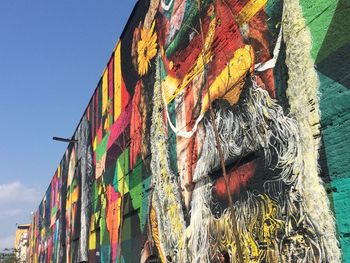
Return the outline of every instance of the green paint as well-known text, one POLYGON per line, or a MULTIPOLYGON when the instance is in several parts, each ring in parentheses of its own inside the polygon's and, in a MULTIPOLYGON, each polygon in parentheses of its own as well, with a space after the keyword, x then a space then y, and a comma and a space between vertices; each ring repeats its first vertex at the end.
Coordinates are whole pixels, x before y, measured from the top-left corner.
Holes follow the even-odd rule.
POLYGON ((52 208, 51 213, 51 217, 55 217, 57 212, 58 206, 56 205, 52 208))
POLYGON ((131 173, 129 184, 130 191, 142 183, 142 166, 140 165, 136 165, 138 166, 135 166, 131 173))
POLYGON ((123 222, 122 237, 122 243, 121 245, 122 249, 122 253, 126 262, 130 262, 130 261, 132 258, 133 253, 132 249, 131 236, 131 231, 132 225, 131 218, 125 218, 123 222))
MULTIPOLYGON (((170 8, 168 9, 170 10, 166 10, 164 9, 163 11, 164 15, 167 19, 168 20, 172 19, 171 18, 171 16, 173 12, 174 4, 174 0, 171 4, 170 8)), ((167 2, 169 2, 168 0, 167 2)))
POLYGON ((142 204, 142 190, 143 192, 142 183, 142 167, 143 166, 139 165, 135 167, 134 168, 130 177, 129 189, 133 208, 136 209, 134 210, 139 209, 138 212, 139 219, 141 219, 141 213, 142 213, 140 208, 142 204))
POLYGON ((350 22, 349 15, 350 5, 350 1, 346 0, 340 0, 337 5, 332 21, 327 30, 327 34, 322 44, 322 46, 317 56, 316 63, 318 63, 344 46, 350 43, 350 22))
POLYGON ((96 161, 98 162, 105 153, 107 148, 108 140, 110 133, 111 132, 107 132, 107 133, 103 138, 101 142, 97 145, 96 150, 96 161))
MULTIPOLYGON (((198 19, 198 5, 196 1, 191 1, 187 0, 186 4, 186 8, 182 25, 180 29, 177 33, 174 38, 166 47, 165 54, 166 52, 166 57, 171 57, 175 53, 179 46, 183 41, 184 39, 188 39, 188 37, 193 30, 194 26, 197 22, 196 19, 198 19)), ((210 2, 209 0, 203 0, 201 3, 203 11, 207 7, 210 2)))
POLYGON ((312 48, 311 53, 312 58, 315 59, 319 51, 326 36, 328 28, 332 20, 335 11, 337 6, 338 0, 327 1, 321 0, 301 0, 300 3, 302 7, 305 19, 311 33, 312 37, 313 44, 312 48))
POLYGON ((93 208, 92 206, 93 212, 96 212, 97 208, 98 198, 98 187, 97 182, 95 179, 92 186, 92 200, 93 208))
POLYGON ((106 198, 103 193, 103 196, 101 196, 101 200, 102 206, 101 210, 100 229, 100 241, 101 251, 100 249, 101 257, 101 262, 110 262, 110 235, 107 227, 106 220, 106 210, 107 202, 106 198))
POLYGON ((115 173, 113 181, 114 190, 119 192, 123 194, 128 192, 129 190, 129 148, 126 148, 123 153, 119 156, 117 160, 115 169, 115 173))
POLYGON ((178 46, 185 37, 189 35, 188 31, 192 30, 191 26, 190 26, 193 22, 193 20, 196 16, 198 13, 197 3, 193 1, 189 1, 186 3, 186 7, 185 16, 182 23, 189 26, 181 26, 180 30, 177 32, 174 38, 165 48, 166 57, 168 57, 168 58, 173 55, 173 54, 176 50, 178 46))
POLYGON ((149 176, 142 181, 142 204, 140 208, 140 212, 141 218, 140 217, 141 225, 141 231, 146 227, 146 223, 148 218, 149 206, 149 199, 151 191, 150 190, 151 180, 151 176, 149 176))

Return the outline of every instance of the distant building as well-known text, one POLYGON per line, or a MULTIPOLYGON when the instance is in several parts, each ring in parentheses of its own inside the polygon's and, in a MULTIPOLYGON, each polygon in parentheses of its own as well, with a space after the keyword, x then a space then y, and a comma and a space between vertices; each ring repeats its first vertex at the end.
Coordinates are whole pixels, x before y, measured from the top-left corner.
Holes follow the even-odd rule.
POLYGON ((16 258, 16 262, 20 263, 27 262, 27 258, 28 238, 28 233, 30 225, 31 224, 22 224, 17 226, 14 249, 16 258))

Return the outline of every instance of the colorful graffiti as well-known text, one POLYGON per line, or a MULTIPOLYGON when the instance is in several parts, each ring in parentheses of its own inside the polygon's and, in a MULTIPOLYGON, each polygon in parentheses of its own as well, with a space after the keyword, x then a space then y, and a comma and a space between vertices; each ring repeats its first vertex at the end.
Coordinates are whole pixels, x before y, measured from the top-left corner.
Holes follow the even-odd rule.
POLYGON ((138 2, 100 80, 88 106, 74 134, 75 142, 71 142, 33 219, 30 231, 30 262, 295 262, 339 262, 341 258, 333 216, 319 171, 318 156, 321 143, 318 89, 318 78, 310 53, 312 48, 311 37, 298 1, 236 0, 151 0, 138 2))

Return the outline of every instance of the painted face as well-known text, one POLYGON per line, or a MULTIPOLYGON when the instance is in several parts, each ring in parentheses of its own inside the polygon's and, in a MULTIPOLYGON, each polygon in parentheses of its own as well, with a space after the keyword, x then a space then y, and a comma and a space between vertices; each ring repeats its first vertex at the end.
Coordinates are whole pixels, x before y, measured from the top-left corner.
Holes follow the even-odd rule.
MULTIPOLYGON (((274 95, 274 87, 272 77, 272 70, 268 69, 258 75, 254 73, 256 64, 265 62, 271 59, 269 37, 265 21, 264 4, 259 2, 254 5, 248 1, 241 1, 237 4, 230 0, 225 6, 220 0, 213 3, 209 1, 203 1, 199 7, 198 2, 171 1, 167 4, 161 1, 160 10, 161 15, 158 21, 158 27, 162 28, 159 38, 161 53, 161 63, 162 95, 169 112, 175 110, 175 118, 168 120, 170 127, 177 134, 176 139, 176 156, 172 156, 177 165, 173 165, 174 172, 178 173, 181 179, 181 185, 185 206, 189 209, 191 200, 191 194, 196 182, 205 175, 198 175, 194 178, 199 160, 203 154, 203 147, 205 134, 204 119, 208 119, 208 111, 211 105, 225 105, 231 110, 239 104, 242 93, 249 93, 248 89, 252 84, 249 78, 254 74, 254 82, 274 95), (256 25, 258 21, 259 28, 251 28, 250 24, 256 25), (247 13, 248 8, 252 8, 252 13, 247 13)), ((240 188, 244 187, 255 172, 255 164, 251 162, 241 164, 233 170, 229 170, 230 174, 236 173, 231 182, 231 192, 239 192, 240 188), (243 180, 237 180, 238 174, 243 175, 243 180)), ((225 191, 222 178, 219 178, 215 186, 217 194, 223 197, 225 191)), ((235 157, 236 159, 245 157, 251 153, 242 153, 240 157, 235 157)), ((233 160, 226 165, 230 166, 238 160, 233 160)), ((218 166, 211 169, 219 170, 218 166)))
POLYGON ((274 32, 268 29, 268 21, 272 19, 266 15, 266 1, 161 1, 156 22, 158 44, 160 51, 156 59, 151 136, 152 158, 151 165, 153 181, 155 186, 152 202, 158 217, 159 249, 165 256, 170 255, 177 258, 179 262, 188 260, 202 262, 210 261, 216 251, 227 251, 236 258, 238 253, 237 237, 243 258, 250 262, 281 262, 289 257, 286 253, 297 254, 298 260, 320 260, 323 247, 311 234, 315 229, 307 214, 302 211, 303 203, 301 191, 297 189, 300 175, 304 173, 299 131, 296 120, 284 114, 289 109, 281 107, 283 96, 276 97, 276 88, 285 88, 279 79, 284 73, 282 67, 278 70, 274 69, 281 46, 281 29, 277 26, 274 32), (234 215, 237 222, 238 232, 234 233, 231 219, 234 215), (223 178, 223 169, 228 173, 228 189, 223 178), (234 208, 229 207, 228 196, 233 198, 234 208), (217 144, 222 149, 223 156, 218 155, 217 144), (296 231, 290 233, 291 224, 296 231), (232 208, 237 215, 232 214, 232 208))

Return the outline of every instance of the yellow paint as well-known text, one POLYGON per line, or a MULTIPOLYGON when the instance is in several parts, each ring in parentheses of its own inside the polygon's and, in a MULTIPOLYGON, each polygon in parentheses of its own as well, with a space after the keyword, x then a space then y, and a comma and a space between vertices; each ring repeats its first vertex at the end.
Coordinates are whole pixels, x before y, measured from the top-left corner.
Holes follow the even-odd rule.
POLYGON ((278 233, 280 230, 285 228, 285 222, 281 220, 277 219, 279 213, 281 212, 278 204, 267 196, 263 195, 259 201, 261 206, 263 208, 258 218, 253 219, 247 230, 244 235, 241 236, 243 254, 245 259, 253 263, 257 263, 263 261, 264 258, 268 262, 278 262, 278 252, 274 250, 279 246, 276 241, 278 233), (267 245, 265 246, 270 249, 267 250, 257 244, 256 239, 267 245))
POLYGON ((95 215, 93 214, 91 218, 90 224, 91 228, 90 226, 89 244, 89 250, 95 250, 96 248, 96 233, 94 229, 92 229, 94 225, 94 219, 95 215))
MULTIPOLYGON (((250 46, 246 46, 236 51, 228 66, 224 69, 216 80, 212 85, 211 90, 215 95, 221 95, 221 98, 227 99, 232 104, 236 103, 243 87, 243 83, 237 83, 247 72, 249 68, 253 65, 253 51, 250 46), (226 90, 228 85, 231 89, 233 84, 238 84, 236 89, 226 90)), ((214 37, 216 26, 216 19, 213 19, 210 23, 203 50, 203 54, 198 57, 194 66, 185 76, 183 80, 178 80, 170 76, 166 77, 162 84, 167 103, 171 102, 192 80, 204 71, 204 62, 207 63, 213 59, 210 50, 214 37)), ((250 0, 243 8, 236 18, 238 23, 240 25, 248 21, 259 11, 266 5, 267 0, 250 0)), ((206 106, 201 110, 206 110, 208 106, 208 101, 205 101, 206 106)), ((204 99, 208 100, 208 96, 204 99)), ((210 99, 213 101, 214 97, 210 99)))
POLYGON ((71 208, 71 194, 66 200, 66 212, 70 212, 71 208))
POLYGON ((122 88, 122 83, 121 62, 121 54, 120 56, 121 48, 121 42, 119 41, 115 50, 114 57, 114 120, 115 122, 118 118, 121 112, 122 108, 122 92, 121 94, 122 88))
POLYGON ((74 188, 71 194, 71 202, 74 203, 78 201, 79 197, 79 188, 75 188, 75 190, 74 188))
POLYGON ((109 130, 110 125, 110 121, 109 118, 106 118, 104 122, 104 129, 105 131, 109 130))
POLYGON ((236 18, 237 23, 240 25, 241 25, 246 22, 247 22, 259 11, 266 5, 267 1, 268 0, 250 0, 242 9, 236 18))
POLYGON ((75 149, 73 147, 71 154, 69 165, 67 182, 68 186, 72 185, 72 183, 75 171, 76 163, 75 149))
POLYGON ((155 26, 155 22, 154 20, 150 29, 144 28, 141 29, 140 36, 141 34, 140 39, 137 44, 137 52, 138 72, 140 76, 147 74, 150 64, 150 62, 157 53, 157 35, 154 31, 155 26))
POLYGON ((254 61, 254 55, 252 47, 249 45, 247 45, 235 51, 233 58, 229 61, 228 65, 224 68, 211 85, 206 95, 204 96, 202 104, 202 113, 205 113, 209 107, 210 101, 212 102, 219 98, 223 98, 227 100, 232 105, 236 104, 238 100, 244 84, 244 78, 248 71, 252 68, 254 61))
POLYGON ((207 63, 212 60, 212 56, 210 48, 212 43, 214 39, 216 24, 216 19, 214 18, 210 23, 207 35, 204 42, 205 42, 203 49, 203 53, 199 55, 197 59, 193 68, 187 73, 182 81, 176 79, 169 76, 168 75, 162 84, 166 99, 168 103, 172 101, 194 78, 203 73, 204 69, 204 62, 207 63))
POLYGON ((168 103, 181 91, 178 89, 179 83, 178 79, 175 78, 168 75, 165 79, 162 84, 166 99, 167 103, 168 103))
POLYGON ((45 235, 45 228, 42 228, 40 231, 41 238, 43 238, 45 235))
POLYGON ((93 150, 95 153, 97 146, 97 136, 95 136, 93 142, 93 150))
POLYGON ((263 232, 264 240, 268 245, 272 245, 272 241, 277 233, 277 230, 283 226, 284 222, 281 220, 277 219, 277 206, 268 196, 264 196, 264 199, 266 203, 265 211, 264 216, 264 225, 263 232))
POLYGON ((21 226, 20 224, 16 230, 15 237, 15 243, 14 247, 17 251, 25 249, 24 245, 23 247, 23 242, 25 239, 26 234, 28 237, 28 233, 30 225, 28 224, 21 224, 21 226))
POLYGON ((161 247, 159 235, 157 218, 156 213, 156 211, 152 204, 150 211, 150 222, 152 230, 151 233, 152 233, 152 237, 157 248, 158 249, 160 258, 163 263, 167 262, 164 257, 164 255, 161 247))
MULTIPOLYGON (((169 176, 168 172, 165 167, 166 166, 162 166, 162 169, 161 174, 163 178, 164 186, 164 191, 167 196, 168 204, 168 218, 170 219, 170 223, 172 226, 173 233, 177 236, 177 240, 181 241, 183 235, 182 230, 183 225, 182 224, 177 211, 179 210, 179 203, 178 203, 173 191, 172 185, 169 181, 169 176)), ((163 152, 160 152, 160 162, 162 163, 166 163, 167 159, 163 152)), ((181 250, 183 245, 184 244, 181 243, 177 244, 179 249, 181 250)))
POLYGON ((103 72, 102 83, 102 115, 104 115, 106 113, 108 105, 108 69, 105 69, 104 74, 103 72))
POLYGON ((122 164, 125 163, 118 158, 117 165, 118 185, 118 189, 122 196, 129 192, 129 186, 128 177, 125 173, 125 165, 122 164))

